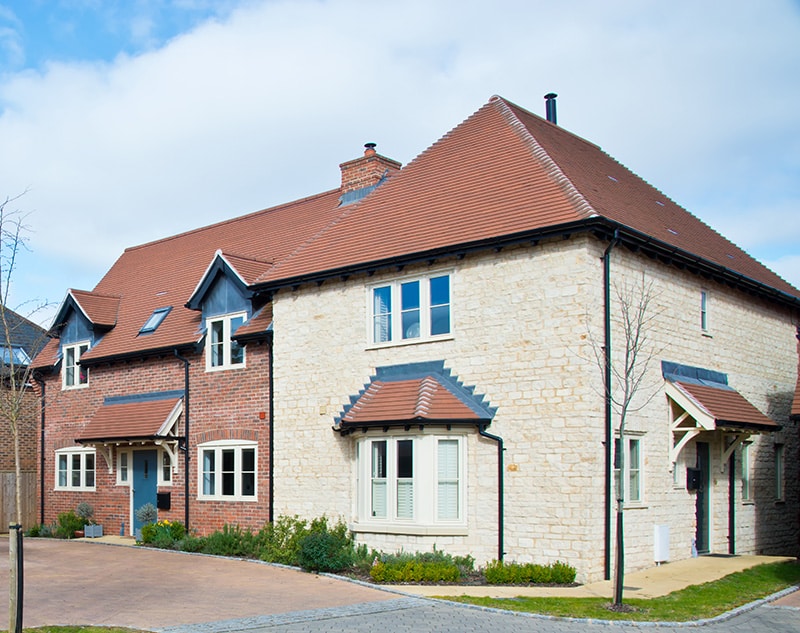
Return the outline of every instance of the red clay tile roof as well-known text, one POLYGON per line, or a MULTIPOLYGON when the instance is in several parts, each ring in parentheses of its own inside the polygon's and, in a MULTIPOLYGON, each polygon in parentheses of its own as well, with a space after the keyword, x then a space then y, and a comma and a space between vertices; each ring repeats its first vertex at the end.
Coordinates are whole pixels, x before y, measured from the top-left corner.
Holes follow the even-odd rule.
POLYGON ((106 404, 100 408, 76 441, 124 440, 153 438, 159 436, 165 436, 169 429, 165 428, 168 422, 174 422, 182 407, 182 398, 172 398, 163 400, 130 402, 117 404, 106 404))
POLYGON ((753 427, 765 430, 778 430, 781 426, 762 413, 739 393, 731 388, 725 389, 710 386, 678 381, 676 385, 701 408, 714 418, 718 427, 733 426, 753 427))
POLYGON ((413 160, 403 170, 361 202, 345 208, 341 216, 317 238, 269 270, 259 281, 272 284, 299 279, 326 271, 338 271, 407 256, 457 250, 458 246, 473 245, 601 218, 631 229, 633 233, 652 237, 699 260, 705 260, 799 299, 800 292, 595 146, 573 134, 496 96, 478 111, 413 160))
POLYGON ((90 292, 81 290, 69 289, 69 294, 89 321, 93 324, 105 328, 113 328, 117 321, 120 299, 120 295, 106 295, 96 292, 90 292))
MULTIPOLYGON (((628 235, 654 240, 682 253, 685 261, 694 259, 729 270, 796 302, 800 298, 797 290, 593 145, 567 131, 496 96, 360 202, 338 207, 339 189, 126 250, 91 293, 72 291, 72 295, 93 322, 106 327, 116 324, 83 358, 86 362, 193 344, 201 337, 201 313, 184 308, 219 250, 243 279, 267 289, 350 270, 363 270, 404 259, 456 252, 467 247, 484 247, 566 228, 601 222, 608 226, 627 228, 628 235), (139 330, 155 309, 169 306, 174 308, 154 333, 139 336, 139 330)), ((50 345, 36 361, 37 366, 52 365, 56 357, 50 345)))
POLYGON ((393 382, 373 381, 363 394, 342 418, 343 424, 375 423, 380 422, 410 422, 448 420, 477 421, 482 419, 432 376, 393 382))
MULTIPOLYGON (((201 313, 184 307, 218 251, 239 254, 226 256, 244 278, 250 279, 270 261, 282 259, 332 221, 338 213, 338 189, 319 195, 233 219, 154 242, 127 249, 98 284, 92 295, 120 295, 117 324, 81 359, 87 361, 136 354, 141 351, 167 349, 196 343, 201 335, 201 313), (174 307, 154 333, 143 335, 138 333, 155 308, 174 307)), ((36 367, 52 366, 56 362, 57 344, 54 348, 48 347, 36 360, 36 367)))

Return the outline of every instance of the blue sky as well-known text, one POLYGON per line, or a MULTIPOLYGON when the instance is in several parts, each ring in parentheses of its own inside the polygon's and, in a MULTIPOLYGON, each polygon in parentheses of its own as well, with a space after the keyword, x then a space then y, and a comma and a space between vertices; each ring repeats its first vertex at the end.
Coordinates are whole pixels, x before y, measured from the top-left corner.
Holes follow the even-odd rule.
MULTIPOLYGON (((8 206, 26 214, 30 251, 21 256, 10 305, 26 315, 39 302, 60 303, 68 287, 91 290, 126 247, 336 187, 340 163, 360 155, 365 142, 376 142, 381 153, 406 163, 496 94, 543 115, 545 92, 558 92, 559 124, 599 146, 791 282, 800 287, 800 3, 787 0, 670 1, 648 0, 501 1, 427 0, 397 2, 342 0, 128 0, 37 0, 0 2, 0 198, 20 196, 8 206)), ((53 310, 38 313, 33 319, 46 323, 53 310)))

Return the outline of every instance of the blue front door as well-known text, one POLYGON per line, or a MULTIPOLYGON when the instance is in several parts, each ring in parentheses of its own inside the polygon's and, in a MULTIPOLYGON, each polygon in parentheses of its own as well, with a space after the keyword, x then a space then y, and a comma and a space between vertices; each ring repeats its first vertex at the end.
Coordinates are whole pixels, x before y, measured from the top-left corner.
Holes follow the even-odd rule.
POLYGON ((158 475, 157 450, 133 451, 133 512, 132 523, 134 530, 134 536, 141 537, 141 528, 143 524, 137 517, 137 511, 148 502, 156 507, 157 497, 157 483, 158 475))

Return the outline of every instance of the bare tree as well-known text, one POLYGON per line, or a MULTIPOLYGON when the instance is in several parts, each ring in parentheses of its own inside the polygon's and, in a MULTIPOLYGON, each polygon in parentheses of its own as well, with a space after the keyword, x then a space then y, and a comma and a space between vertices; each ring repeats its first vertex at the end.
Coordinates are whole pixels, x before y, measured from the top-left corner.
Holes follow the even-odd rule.
POLYGON ((14 532, 9 535, 9 631, 20 632, 22 625, 21 570, 22 564, 20 543, 22 523, 21 472, 20 437, 25 424, 34 424, 32 404, 35 399, 30 386, 32 368, 31 358, 45 343, 45 332, 7 306, 11 298, 12 282, 20 252, 27 247, 25 236, 27 229, 24 223, 25 216, 17 210, 11 210, 8 206, 21 196, 6 198, 0 205, 0 330, 2 363, 0 367, 0 420, 4 423, 1 431, 9 433, 14 455, 15 489, 15 523, 8 528, 14 532), (38 337, 34 334, 37 330, 41 333, 38 337))
POLYGON ((616 347, 620 352, 615 354, 597 341, 589 329, 589 339, 596 363, 603 373, 604 393, 608 398, 619 420, 618 431, 619 441, 615 459, 615 466, 619 473, 616 483, 616 553, 614 569, 614 604, 617 608, 622 604, 624 571, 624 514, 626 453, 625 449, 626 425, 629 415, 643 409, 660 390, 661 383, 647 384, 650 367, 664 349, 654 343, 651 337, 657 319, 661 312, 657 304, 657 294, 652 281, 647 281, 643 274, 640 282, 615 285, 617 305, 611 307, 612 323, 616 324, 622 339, 616 347))

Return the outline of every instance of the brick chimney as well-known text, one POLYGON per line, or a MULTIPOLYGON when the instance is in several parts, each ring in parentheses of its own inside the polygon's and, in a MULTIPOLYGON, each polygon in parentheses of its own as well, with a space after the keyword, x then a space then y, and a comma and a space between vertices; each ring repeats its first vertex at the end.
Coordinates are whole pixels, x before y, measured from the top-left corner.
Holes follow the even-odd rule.
POLYGON ((366 143, 363 156, 353 160, 340 164, 341 174, 341 190, 343 194, 376 185, 387 173, 390 174, 400 171, 402 164, 379 154, 375 151, 376 143, 366 143))

